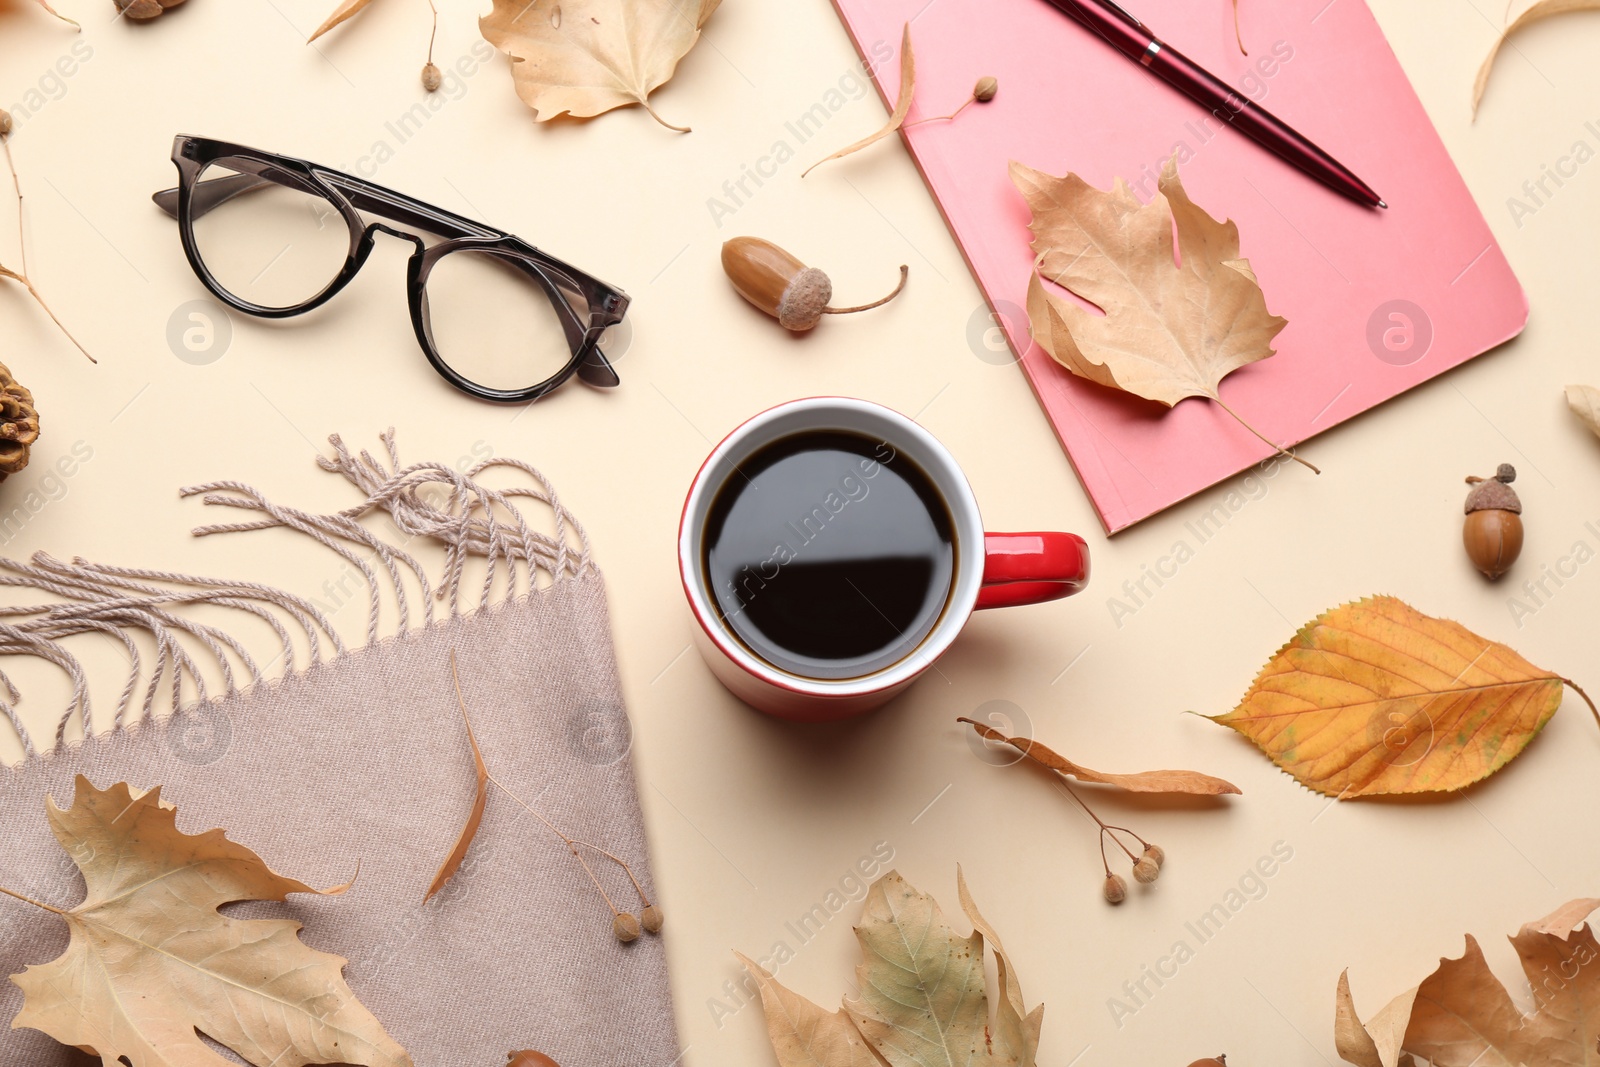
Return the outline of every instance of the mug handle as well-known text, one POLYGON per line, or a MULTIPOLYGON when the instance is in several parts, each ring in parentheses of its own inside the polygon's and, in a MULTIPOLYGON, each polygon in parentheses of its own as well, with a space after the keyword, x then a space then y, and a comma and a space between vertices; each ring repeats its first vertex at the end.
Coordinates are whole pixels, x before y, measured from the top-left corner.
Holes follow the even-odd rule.
POLYGON ((983 584, 974 608, 982 609, 1041 603, 1069 596, 1083 589, 1089 578, 1089 554, 1085 541, 1075 534, 1059 532, 1028 532, 1024 533, 986 533, 983 584))

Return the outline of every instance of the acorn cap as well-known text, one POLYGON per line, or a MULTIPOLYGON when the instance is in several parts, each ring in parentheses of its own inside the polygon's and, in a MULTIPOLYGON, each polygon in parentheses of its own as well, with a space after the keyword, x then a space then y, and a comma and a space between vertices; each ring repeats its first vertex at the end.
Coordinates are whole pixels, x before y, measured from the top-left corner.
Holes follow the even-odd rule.
POLYGON ((1517 477, 1514 467, 1509 464, 1500 464, 1494 477, 1476 482, 1466 498, 1464 510, 1466 514, 1486 510, 1502 510, 1517 514, 1521 514, 1522 508, 1519 497, 1509 484, 1517 477))

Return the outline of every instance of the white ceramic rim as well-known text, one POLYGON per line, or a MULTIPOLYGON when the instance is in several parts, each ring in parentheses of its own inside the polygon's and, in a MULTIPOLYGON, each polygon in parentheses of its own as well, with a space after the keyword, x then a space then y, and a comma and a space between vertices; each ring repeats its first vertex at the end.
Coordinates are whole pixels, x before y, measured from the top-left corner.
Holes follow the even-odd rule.
POLYGON ((813 397, 785 403, 759 413, 732 431, 707 457, 688 492, 680 524, 678 551, 681 581, 697 622, 725 656, 748 673, 778 688, 833 699, 874 693, 905 683, 925 671, 954 642, 973 610, 982 585, 985 535, 975 496, 960 466, 945 446, 916 422, 885 406, 848 397, 813 397), (789 434, 820 429, 842 429, 864 434, 886 442, 917 464, 935 484, 950 511, 955 541, 955 579, 942 616, 921 643, 906 657, 873 673, 846 679, 815 679, 782 670, 757 657, 723 626, 706 592, 700 548, 706 517, 715 494, 737 465, 758 448, 789 434))

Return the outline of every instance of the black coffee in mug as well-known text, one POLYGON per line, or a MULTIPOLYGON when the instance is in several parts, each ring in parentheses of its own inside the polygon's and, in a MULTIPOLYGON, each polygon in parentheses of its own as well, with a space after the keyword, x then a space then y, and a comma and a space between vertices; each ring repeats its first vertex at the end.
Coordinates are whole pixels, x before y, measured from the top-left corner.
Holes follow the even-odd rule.
POLYGON ((709 507, 703 536, 703 571, 723 624, 754 654, 777 668, 809 678, 836 679, 860 677, 892 665, 914 650, 941 619, 951 588, 956 563, 951 514, 927 473, 883 441, 846 431, 818 430, 782 437, 756 450, 726 478, 709 507))

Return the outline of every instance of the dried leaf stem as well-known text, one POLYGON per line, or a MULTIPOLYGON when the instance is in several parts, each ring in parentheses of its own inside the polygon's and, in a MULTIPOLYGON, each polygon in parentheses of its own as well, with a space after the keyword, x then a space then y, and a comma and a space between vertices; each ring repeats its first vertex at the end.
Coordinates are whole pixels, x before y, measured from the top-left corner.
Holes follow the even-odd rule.
POLYGON ((1310 469, 1313 473, 1321 475, 1320 469, 1310 462, 1302 458, 1292 451, 1266 437, 1247 422, 1216 395, 1209 398, 1214 400, 1224 411, 1232 417, 1242 426, 1261 440, 1274 448, 1278 454, 1295 461, 1310 469))
POLYGON ((900 278, 894 290, 880 299, 866 304, 842 308, 826 307, 821 310, 825 314, 850 314, 872 309, 884 305, 899 295, 904 288, 908 275, 908 266, 903 264, 900 268, 900 278))
POLYGON ((0 886, 0 893, 38 908, 59 915, 66 915, 65 910, 33 899, 21 894, 0 886))
POLYGON ((39 292, 28 276, 25 230, 23 212, 23 195, 20 188, 20 181, 9 143, 11 117, 0 111, 0 146, 3 150, 11 176, 17 204, 18 240, 20 271, 10 269, 0 263, 0 277, 10 278, 22 284, 37 303, 73 345, 93 363, 98 363, 67 328, 39 292))
POLYGON ((1568 678, 1562 677, 1560 680, 1579 695, 1587 705, 1596 719, 1597 725, 1600 725, 1600 708, 1597 708, 1595 703, 1580 686, 1568 678))
POLYGON ((1242 54, 1248 56, 1248 51, 1242 39, 1242 32, 1240 23, 1239 0, 1233 0, 1232 4, 1233 10, 1233 18, 1237 44, 1242 54))

